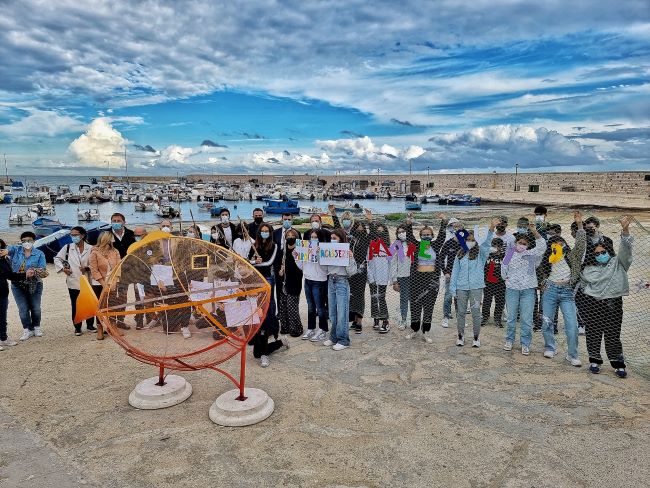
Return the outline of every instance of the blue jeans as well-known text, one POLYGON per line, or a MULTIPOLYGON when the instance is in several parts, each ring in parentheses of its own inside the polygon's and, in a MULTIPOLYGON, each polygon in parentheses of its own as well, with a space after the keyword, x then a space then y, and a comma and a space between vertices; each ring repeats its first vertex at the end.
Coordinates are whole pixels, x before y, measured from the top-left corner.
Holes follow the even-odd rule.
POLYGON ((346 346, 350 345, 348 321, 349 317, 349 311, 350 289, 347 276, 330 275, 328 282, 328 296, 329 316, 332 323, 332 327, 330 333, 330 340, 335 344, 339 343, 346 346))
POLYGON ((4 341, 8 339, 7 334, 7 319, 8 299, 8 295, 6 296, 0 296, 0 341, 4 341))
POLYGON ((34 293, 30 293, 26 291, 14 284, 12 284, 12 290, 19 312, 21 322, 24 329, 34 330, 35 327, 40 327, 41 319, 41 299, 43 288, 42 282, 38 282, 34 293))
POLYGON ((408 314, 409 309, 410 287, 410 277, 401 277, 397 279, 400 290, 400 307, 401 317, 404 322, 406 322, 408 314))
POLYGON ((305 294, 307 302, 308 314, 308 330, 315 330, 316 326, 316 316, 319 320, 319 328, 324 331, 328 330, 327 316, 325 306, 325 296, 327 284, 327 281, 316 281, 305 279, 305 294))
POLYGON ((517 316, 520 315, 520 341, 522 346, 530 347, 532 339, 532 328, 536 289, 532 288, 521 290, 506 288, 507 323, 506 340, 514 343, 516 331, 517 316))
POLYGON ((443 305, 443 313, 445 318, 452 318, 451 312, 452 306, 452 302, 453 298, 450 292, 450 278, 449 280, 445 278, 445 291, 443 305))
POLYGON ((562 312, 567 342, 568 354, 570 358, 578 359, 578 333, 577 314, 573 288, 569 285, 559 285, 549 282, 546 286, 542 298, 543 313, 542 324, 542 328, 545 346, 545 351, 556 351, 556 343, 554 333, 554 319, 559 305, 562 312))

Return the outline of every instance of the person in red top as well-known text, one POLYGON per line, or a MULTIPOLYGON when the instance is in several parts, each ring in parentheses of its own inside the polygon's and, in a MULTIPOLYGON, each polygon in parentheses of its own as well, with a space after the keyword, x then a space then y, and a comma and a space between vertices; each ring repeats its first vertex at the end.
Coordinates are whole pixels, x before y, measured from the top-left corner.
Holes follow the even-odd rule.
POLYGON ((501 263, 505 255, 505 242, 500 238, 496 237, 492 239, 489 257, 485 265, 485 285, 482 307, 482 321, 481 326, 486 325, 489 319, 493 299, 495 303, 494 314, 494 322, 497 327, 503 328, 502 319, 505 303, 505 295, 506 289, 505 282, 501 276, 501 263))

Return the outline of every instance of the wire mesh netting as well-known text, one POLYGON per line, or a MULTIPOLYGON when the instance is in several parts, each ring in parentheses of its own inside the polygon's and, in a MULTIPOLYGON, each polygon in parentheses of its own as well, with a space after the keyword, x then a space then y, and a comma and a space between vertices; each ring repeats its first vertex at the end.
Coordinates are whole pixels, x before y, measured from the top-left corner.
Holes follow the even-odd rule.
POLYGON ((230 251, 199 239, 169 236, 145 241, 133 246, 128 254, 112 272, 99 300, 98 317, 114 339, 132 356, 141 361, 177 370, 190 370, 213 367, 227 360, 242 350, 258 330, 268 308, 271 293, 269 284, 249 263, 230 251))
MULTIPOLYGON (((475 217, 464 217, 461 222, 442 227, 440 218, 416 214, 411 225, 374 214, 371 221, 357 217, 351 233, 354 252, 360 271, 350 279, 352 321, 355 315, 369 317, 378 332, 386 332, 385 321, 395 330, 395 324, 407 334, 425 332, 424 339, 431 329, 446 322, 450 328, 458 328, 458 318, 467 323, 464 330, 471 343, 473 321, 481 322, 479 327, 503 327, 503 341, 507 340, 508 304, 506 298, 506 285, 501 275, 503 261, 515 243, 516 224, 511 220, 506 233, 489 243, 490 251, 482 268, 483 290, 476 293, 450 293, 449 286, 454 259, 460 246, 453 242, 454 231, 462 227, 474 234, 478 243, 475 250, 468 250, 469 255, 479 255, 481 244, 485 241, 492 216, 475 217)), ((554 307, 548 307, 544 316, 544 292, 550 288, 536 289, 531 298, 531 348, 540 353, 545 350, 544 327, 552 333, 557 354, 567 355, 568 350, 566 322, 577 322, 577 334, 587 337, 578 340, 578 356, 582 361, 593 360, 611 362, 614 367, 630 365, 643 376, 650 377, 650 231, 633 218, 629 228, 630 240, 621 238, 621 218, 601 218, 596 233, 586 236, 585 252, 579 258, 582 279, 570 284, 569 255, 576 245, 575 226, 572 233, 573 211, 555 212, 541 228, 548 251, 529 263, 528 273, 536 277, 540 284, 548 280, 549 266, 544 275, 543 264, 567 254, 566 285, 560 289, 560 296, 553 296, 554 307), (608 290, 625 288, 618 275, 603 274, 601 281, 584 293, 586 268, 591 267, 599 273, 608 266, 626 267, 628 249, 631 253, 631 263, 626 273, 629 289, 621 299, 608 296, 608 290), (597 263, 596 254, 604 252, 596 245, 603 245, 611 259, 608 263, 597 263), (617 343, 619 325, 622 351, 617 343)), ((517 343, 528 308, 522 299, 517 318, 517 343)), ((531 234, 531 247, 536 246, 531 234)))

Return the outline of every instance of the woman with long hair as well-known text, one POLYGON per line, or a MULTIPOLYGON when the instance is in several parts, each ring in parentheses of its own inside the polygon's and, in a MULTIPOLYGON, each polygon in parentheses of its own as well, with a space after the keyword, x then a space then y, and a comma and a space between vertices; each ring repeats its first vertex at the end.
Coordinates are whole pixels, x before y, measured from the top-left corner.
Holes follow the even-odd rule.
POLYGON ((300 238, 300 234, 295 229, 291 228, 286 231, 284 236, 285 240, 285 245, 284 249, 280 251, 279 259, 276 259, 276 267, 278 279, 277 297, 278 303, 279 318, 281 326, 281 333, 290 335, 292 337, 299 337, 303 332, 303 327, 299 313, 299 306, 300 296, 302 289, 303 267, 303 263, 296 261, 293 254, 295 250, 297 242, 300 238))
MULTIPOLYGON (((88 263, 92 280, 91 285, 98 298, 101 294, 111 273, 120 262, 120 256, 119 252, 113 245, 113 236, 112 232, 103 232, 99 237, 96 245, 92 248, 88 259, 88 263)), ((121 300, 116 296, 119 292, 119 286, 113 286, 108 297, 109 306, 114 304, 125 303, 127 300, 121 300)), ((97 328, 97 340, 104 340, 104 331, 101 323, 98 319, 97 328)), ((117 327, 126 330, 130 328, 122 321, 116 320, 117 327)))
MULTIPOLYGON (((307 308, 308 328, 302 337, 303 340, 309 340, 312 342, 323 342, 326 338, 326 334, 329 330, 327 316, 326 300, 328 291, 327 286, 328 279, 326 270, 317 259, 308 259, 303 265, 304 285, 307 304, 307 308), (316 321, 318 317, 318 331, 316 328, 316 321)), ((325 233, 322 229, 312 229, 304 234, 309 242, 310 252, 317 256, 320 244, 324 242, 328 242, 332 235, 329 232, 325 233)))
MULTIPOLYGON (((282 347, 289 347, 287 339, 278 340, 279 326, 276 314, 276 304, 271 293, 270 301, 266 316, 254 338, 253 347, 253 354, 255 358, 260 360, 260 365, 265 368, 270 366, 269 355, 282 347), (273 342, 269 343, 269 336, 273 336, 276 338, 273 342)), ((273 269, 278 251, 278 246, 273 240, 273 227, 269 224, 264 222, 259 226, 257 236, 255 240, 255 247, 250 249, 249 257, 250 262, 270 284, 273 274, 273 269)))

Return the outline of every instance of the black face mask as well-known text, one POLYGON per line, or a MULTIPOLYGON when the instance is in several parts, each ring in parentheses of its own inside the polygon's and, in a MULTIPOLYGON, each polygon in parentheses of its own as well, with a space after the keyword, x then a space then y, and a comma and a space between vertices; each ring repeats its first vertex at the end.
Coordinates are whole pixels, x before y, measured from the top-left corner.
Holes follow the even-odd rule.
POLYGON ((498 225, 497 227, 496 225, 496 230, 501 233, 504 232, 505 232, 506 227, 502 225, 498 225))
POLYGON ((592 237, 590 236, 594 236, 596 233, 596 229, 592 228, 586 228, 585 231, 586 231, 586 235, 592 237))
POLYGON ((287 245, 291 246, 295 245, 296 241, 296 238, 292 237, 293 238, 288 238, 286 239, 286 243, 287 245))
POLYGON ((260 224, 263 222, 263 217, 254 217, 254 222, 259 225, 260 224))

